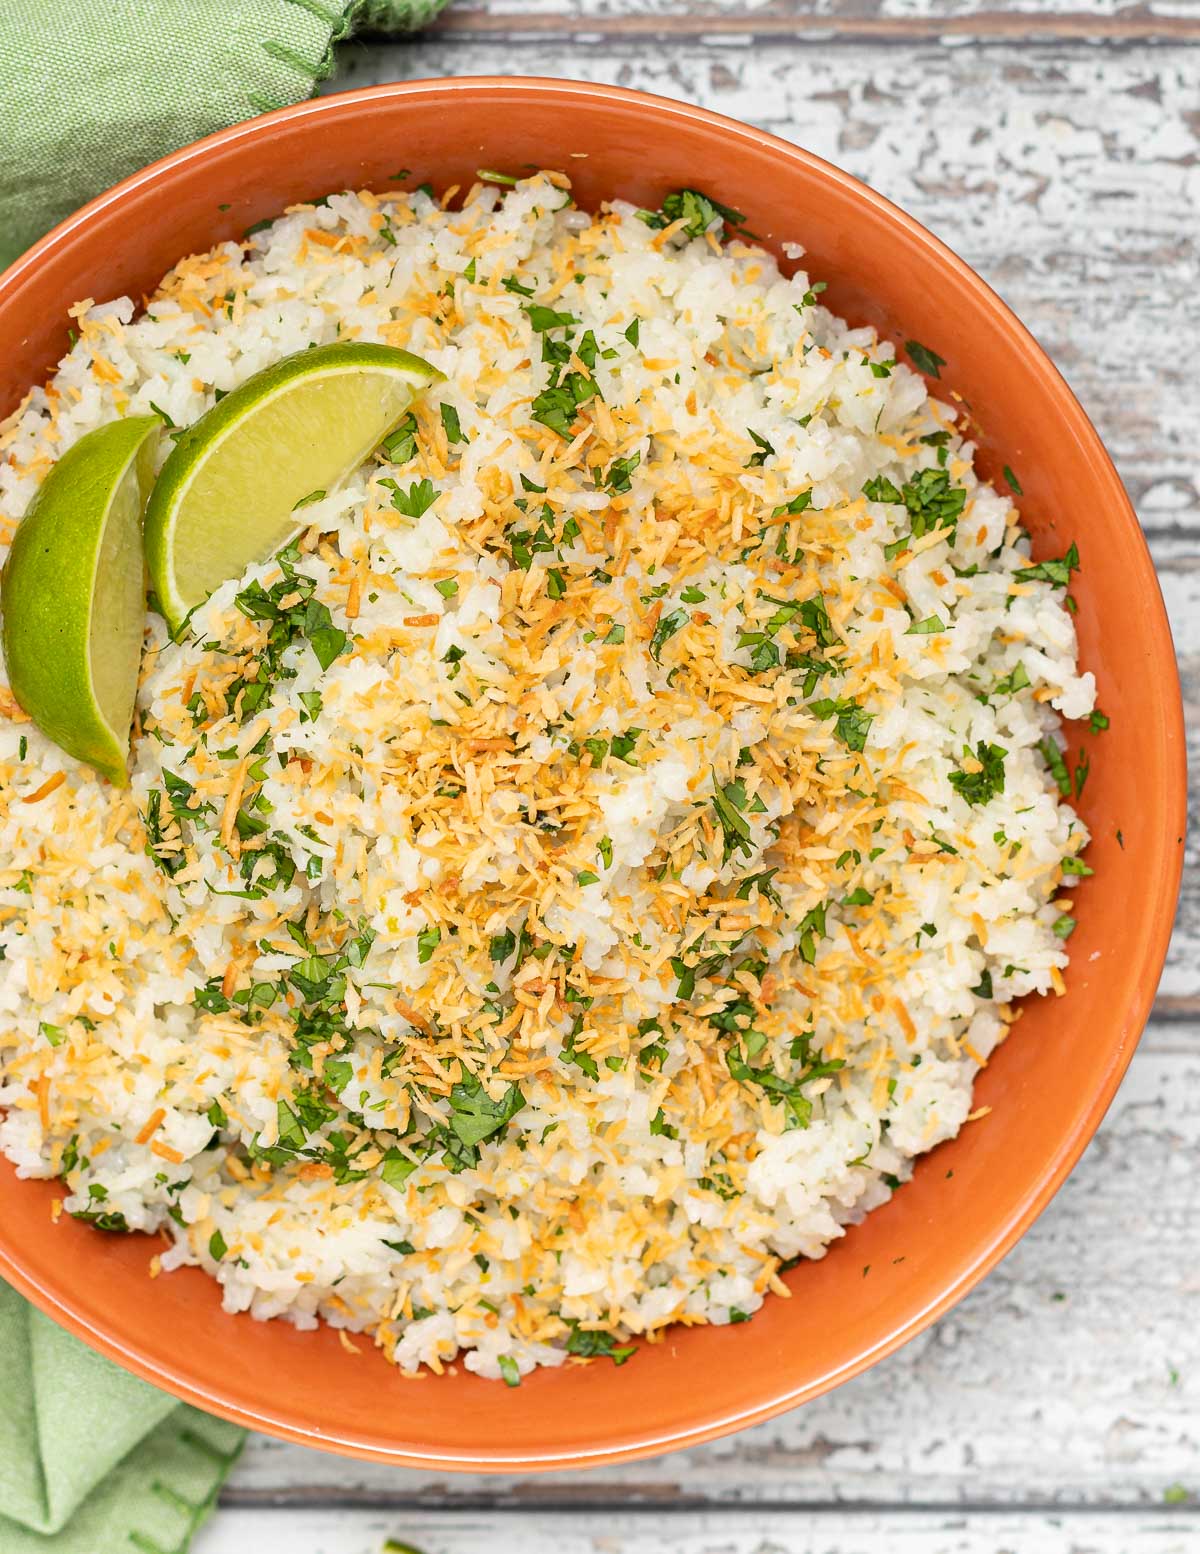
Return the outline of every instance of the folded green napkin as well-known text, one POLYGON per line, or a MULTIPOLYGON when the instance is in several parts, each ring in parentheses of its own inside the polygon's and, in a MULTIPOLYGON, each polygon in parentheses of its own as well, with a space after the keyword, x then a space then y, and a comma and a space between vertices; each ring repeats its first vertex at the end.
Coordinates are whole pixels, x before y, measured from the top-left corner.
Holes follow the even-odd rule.
POLYGON ((334 45, 358 30, 401 31, 420 27, 439 11, 445 0, 23 0, 0 0, 0 267, 10 262, 53 224, 96 193, 166 153, 225 126, 312 95, 317 84, 332 73, 334 45))
MULTIPOLYGON (((142 165, 219 128, 308 96, 332 72, 334 46, 357 30, 397 31, 419 27, 440 9, 445 0, 30 0, 23 4, 0 2, 0 268, 78 205, 142 165)), ((0 1554, 181 1554, 209 1508, 242 1442, 242 1431, 191 1409, 128 1375, 63 1332, 0 1282, 0 1554)))
POLYGON ((242 1431, 184 1405, 133 1377, 78 1342, 0 1282, 0 1374, 3 1378, 3 1406, 0 1410, 0 1550, 7 1554, 180 1554, 210 1507, 242 1444, 242 1431))

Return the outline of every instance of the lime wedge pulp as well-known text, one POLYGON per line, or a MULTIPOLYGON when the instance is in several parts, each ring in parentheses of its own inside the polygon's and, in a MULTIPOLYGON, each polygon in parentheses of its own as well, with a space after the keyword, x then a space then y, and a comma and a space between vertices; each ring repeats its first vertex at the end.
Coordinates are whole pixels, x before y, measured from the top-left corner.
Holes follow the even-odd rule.
POLYGON ((295 353, 254 375, 220 401, 181 435, 159 475, 147 509, 144 528, 147 560, 157 598, 172 630, 218 586, 271 555, 305 524, 296 507, 315 494, 331 492, 357 468, 404 415, 416 394, 443 375, 428 363, 404 351, 370 343, 340 342, 295 353))
POLYGON ((2 577, 3 649, 12 694, 37 725, 64 750, 91 765, 120 786, 126 782, 129 741, 145 622, 145 592, 140 523, 151 480, 155 445, 163 423, 152 415, 114 421, 84 436, 60 458, 42 484, 17 530, 2 577))

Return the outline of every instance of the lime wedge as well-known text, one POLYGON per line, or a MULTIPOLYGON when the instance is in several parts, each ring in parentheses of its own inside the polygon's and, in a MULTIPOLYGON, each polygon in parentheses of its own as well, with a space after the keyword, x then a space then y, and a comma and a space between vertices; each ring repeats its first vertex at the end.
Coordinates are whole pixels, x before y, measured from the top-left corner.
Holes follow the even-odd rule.
POLYGON ((443 375, 427 362, 404 351, 376 344, 345 342, 298 352, 251 377, 183 432, 161 471, 145 514, 145 544, 153 586, 167 621, 175 632, 190 611, 220 585, 272 554, 305 524, 295 510, 315 494, 331 492, 355 470, 403 416, 416 394, 443 375))
POLYGON ((156 417, 141 416, 110 423, 81 438, 55 463, 18 527, 2 577, 3 653, 12 694, 33 720, 62 749, 88 763, 117 784, 124 786, 145 619, 145 590, 140 521, 153 476, 154 447, 163 423, 156 417))

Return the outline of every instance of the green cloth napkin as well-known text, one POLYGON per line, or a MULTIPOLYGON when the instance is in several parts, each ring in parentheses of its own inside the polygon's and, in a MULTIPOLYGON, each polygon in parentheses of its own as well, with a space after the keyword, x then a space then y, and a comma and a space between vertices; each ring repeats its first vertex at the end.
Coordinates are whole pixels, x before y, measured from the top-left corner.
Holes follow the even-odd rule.
POLYGON ((0 268, 12 261, 42 233, 92 196, 162 155, 225 126, 309 96, 333 72, 334 46, 357 30, 400 31, 421 27, 440 10, 444 0, 0 0, 0 268))
MULTIPOLYGON (((219 128, 309 96, 333 72, 334 46, 357 30, 398 31, 419 27, 436 14, 445 0, 25 0, 0 0, 0 267, 10 262, 59 219, 100 191, 149 162, 219 128)), ((0 1282, 0 1554, 183 1554, 241 1447, 242 1432, 176 1401, 127 1374, 63 1332, 0 1282)))
POLYGON ((70 1336, 0 1282, 0 1371, 3 1405, 0 1409, 0 1551, 10 1554, 180 1554, 211 1507, 222 1482, 241 1448, 243 1432, 175 1400, 123 1371, 70 1336))

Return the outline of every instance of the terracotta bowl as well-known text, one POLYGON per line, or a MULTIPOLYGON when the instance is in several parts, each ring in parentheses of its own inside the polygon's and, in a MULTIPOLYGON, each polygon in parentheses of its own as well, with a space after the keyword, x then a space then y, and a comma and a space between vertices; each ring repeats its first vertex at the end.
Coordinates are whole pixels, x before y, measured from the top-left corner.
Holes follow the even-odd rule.
POLYGON ((913 1182, 828 1253, 788 1275, 795 1299, 772 1298, 747 1326, 672 1330, 621 1370, 605 1363, 540 1372, 513 1391, 466 1374, 404 1382, 367 1342, 352 1356, 329 1329, 311 1333, 222 1313, 216 1284, 195 1269, 148 1281, 151 1240, 100 1234, 67 1218, 51 1224, 58 1183, 19 1183, 7 1163, 0 1168, 0 1273, 81 1338, 156 1384, 229 1419, 315 1446, 427 1468, 513 1471, 613 1462, 700 1442, 805 1402, 887 1355, 959 1300, 1013 1245, 1069 1174, 1110 1103, 1149 1012, 1168 941, 1181 867, 1186 788, 1181 703, 1167 618, 1140 526, 1095 430, 1037 343, 978 276, 914 221, 854 178, 784 141, 708 112, 615 88, 549 80, 487 78, 410 82, 330 97, 258 119, 185 149, 121 184, 69 219, 0 278, 0 416, 51 369, 66 345, 67 307, 81 297, 142 296, 179 256, 243 234, 249 225, 330 190, 387 185, 400 165, 439 187, 470 184, 477 167, 568 169, 582 205, 618 195, 652 206, 670 189, 693 184, 742 210, 769 246, 802 241, 810 273, 829 280, 828 305, 854 322, 872 322, 894 340, 918 339, 944 356, 943 388, 968 405, 987 473, 1016 468, 1039 556, 1078 542, 1084 563, 1075 583, 1082 662, 1095 672, 1111 729, 1096 739, 1076 726, 1069 738, 1094 758, 1081 807, 1095 838, 1088 856, 1097 876, 1082 883, 1065 998, 1030 1001, 1016 1030, 977 1083, 977 1101, 991 1113, 919 1163, 913 1182))

